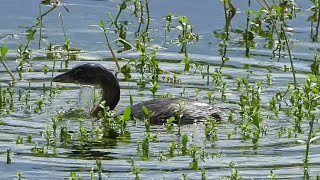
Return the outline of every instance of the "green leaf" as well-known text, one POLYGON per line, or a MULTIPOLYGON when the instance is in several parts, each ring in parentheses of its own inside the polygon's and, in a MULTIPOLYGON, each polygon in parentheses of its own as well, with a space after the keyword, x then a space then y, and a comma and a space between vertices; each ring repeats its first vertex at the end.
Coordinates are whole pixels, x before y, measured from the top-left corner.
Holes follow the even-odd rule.
POLYGON ((184 70, 185 72, 189 72, 190 68, 190 63, 188 57, 184 57, 184 61, 183 59, 185 65, 184 70))
POLYGON ((182 145, 184 149, 186 149, 188 140, 188 137, 185 133, 182 137, 182 145))
POLYGON ((172 121, 175 121, 175 117, 171 117, 167 119, 166 124, 166 125, 170 125, 174 122, 172 121))
POLYGON ((101 19, 99 24, 102 29, 105 30, 105 22, 102 20, 101 19))
POLYGON ((124 49, 123 48, 120 52, 119 50, 119 53, 122 53, 133 49, 134 47, 134 46, 124 39, 119 37, 116 41, 123 45, 124 49))
POLYGON ((2 60, 5 59, 6 55, 8 51, 8 47, 6 46, 2 46, 1 48, 0 46, 1 50, 1 54, 2 60))
POLYGON ((144 114, 144 115, 149 116, 149 111, 146 106, 142 106, 142 107, 144 114))
POLYGON ((40 3, 43 5, 51 5, 51 4, 50 0, 44 0, 40 3))
POLYGON ((179 16, 178 19, 179 23, 184 26, 187 24, 188 24, 188 18, 185 16, 179 16))
POLYGON ((131 76, 130 71, 131 73, 130 65, 129 64, 125 64, 125 65, 121 67, 121 71, 124 76, 126 81, 130 80, 131 78, 131 76))
POLYGON ((131 113, 131 107, 127 107, 124 111, 123 116, 124 114, 124 120, 126 120, 126 121, 130 119, 131 113))
POLYGON ((166 21, 170 23, 172 22, 172 17, 173 17, 172 13, 168 13, 166 17, 166 21))
POLYGON ((47 74, 49 70, 48 66, 46 65, 44 65, 43 70, 44 70, 44 74, 47 74))
POLYGON ((319 93, 319 90, 315 87, 312 88, 313 93, 319 93))

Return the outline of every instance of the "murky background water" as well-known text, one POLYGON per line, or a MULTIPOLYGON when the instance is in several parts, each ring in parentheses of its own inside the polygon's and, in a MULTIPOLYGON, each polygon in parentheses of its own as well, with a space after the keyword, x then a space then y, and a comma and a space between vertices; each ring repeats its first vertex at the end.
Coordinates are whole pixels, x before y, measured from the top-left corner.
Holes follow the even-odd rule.
MULTIPOLYGON (((144 160, 137 152, 138 142, 142 142, 145 130, 144 123, 128 124, 131 137, 130 141, 115 140, 105 143, 90 143, 82 146, 76 137, 66 146, 58 144, 46 146, 45 129, 52 126, 52 117, 62 108, 66 110, 79 106, 87 107, 88 103, 78 104, 80 87, 72 84, 59 84, 61 93, 53 94, 52 98, 48 96, 52 73, 44 74, 43 67, 47 64, 51 70, 54 62, 47 59, 44 50, 37 50, 37 37, 33 44, 33 71, 23 73, 23 79, 14 84, 14 113, 0 116, 0 165, 1 179, 15 178, 17 172, 22 172, 25 179, 67 179, 73 171, 84 179, 89 179, 91 168, 97 169, 95 159, 102 159, 103 178, 131 179, 135 177, 131 170, 130 158, 134 158, 136 166, 141 168, 140 177, 144 179, 178 179, 185 173, 189 179, 201 179, 201 171, 190 169, 191 157, 176 153, 174 157, 162 162, 158 160, 159 152, 163 151, 164 155, 168 154, 170 142, 181 142, 181 137, 177 136, 177 128, 173 134, 168 134, 164 126, 151 126, 151 133, 157 136, 157 140, 150 143, 150 160, 144 160), (40 98, 45 98, 45 105, 40 113, 35 113, 36 101, 40 98), (44 156, 37 156, 31 151, 35 146, 44 148, 44 156), (12 150, 12 164, 6 164, 7 148, 12 150), (31 85, 28 106, 24 102, 26 92, 29 88, 29 80, 31 85), (15 144, 18 136, 23 138, 23 144, 15 144), (32 135, 32 143, 26 143, 27 135, 32 135), (19 89, 23 95, 19 101, 18 95, 19 89)), ((229 176, 231 171, 229 165, 232 161, 237 168, 239 175, 245 178, 266 179, 272 170, 279 179, 299 179, 303 177, 303 160, 306 146, 297 142, 297 140, 306 140, 306 135, 300 135, 296 138, 288 138, 286 133, 279 138, 278 134, 281 127, 293 127, 293 120, 283 117, 279 120, 265 119, 264 124, 268 125, 267 134, 259 139, 255 146, 250 140, 244 142, 236 122, 239 117, 235 117, 235 123, 220 123, 218 130, 218 140, 213 142, 206 141, 203 124, 198 124, 183 126, 181 132, 189 136, 189 145, 193 144, 204 150, 209 155, 199 162, 199 168, 205 168, 207 179, 216 179, 229 176), (239 131, 231 135, 231 139, 228 139, 228 134, 239 131)), ((156 57, 160 59, 160 68, 170 72, 159 76, 163 77, 173 77, 173 71, 181 81, 181 85, 161 81, 157 96, 168 93, 178 97, 184 92, 183 96, 200 99, 199 101, 207 102, 207 91, 218 89, 213 86, 212 79, 202 78, 201 72, 205 72, 208 65, 211 73, 221 64, 221 52, 218 45, 220 40, 214 37, 213 32, 224 31, 224 12, 220 1, 155 0, 150 2, 150 10, 152 18, 150 36, 154 38, 152 43, 162 45, 164 41, 164 18, 169 11, 175 15, 186 15, 194 27, 194 31, 201 35, 201 40, 194 45, 187 46, 191 61, 203 63, 203 69, 189 73, 183 73, 184 66, 179 63, 182 57, 177 46, 166 44, 167 48, 158 52, 156 57), (195 90, 202 90, 197 97, 195 90)), ((85 62, 96 62, 102 64, 113 72, 117 69, 115 63, 108 59, 112 57, 106 49, 103 35, 98 25, 100 19, 107 20, 107 13, 116 14, 119 1, 69 0, 66 5, 71 13, 67 13, 61 8, 44 18, 45 27, 44 31, 45 41, 58 44, 64 44, 59 12, 63 14, 66 32, 73 46, 83 51, 78 57, 79 61, 70 61, 69 68, 85 62)), ((239 94, 236 90, 236 78, 250 76, 251 83, 258 80, 264 82, 265 87, 262 92, 262 103, 267 108, 270 99, 276 92, 285 90, 288 83, 292 83, 292 75, 282 71, 282 67, 290 64, 287 59, 272 58, 272 50, 263 47, 264 39, 253 51, 252 58, 245 58, 245 49, 235 43, 241 34, 233 33, 226 53, 230 59, 222 72, 229 77, 227 81, 226 102, 220 102, 220 92, 214 92, 216 105, 237 109, 236 103, 239 99, 239 94), (271 68, 272 86, 265 85, 266 75, 271 68), (247 64, 251 65, 250 72, 243 66, 247 64)), ((15 62, 17 43, 25 42, 24 27, 35 23, 39 13, 39 1, 2 0, 0 15, 0 38, 5 37, 9 34, 14 34, 16 38, 10 38, 0 43, 9 46, 9 54, 6 62, 13 71, 18 64, 15 62)), ((309 23, 306 19, 312 14, 307 8, 311 6, 307 2, 299 2, 301 11, 295 20, 289 21, 294 30, 290 33, 295 65, 299 82, 303 82, 312 62, 312 56, 320 46, 316 43, 312 43, 309 36, 309 23)), ((137 85, 140 74, 133 72, 131 82, 124 82, 120 75, 121 99, 117 109, 122 109, 129 104, 129 95, 132 95, 135 103, 154 98, 148 89, 140 90, 137 85)), ((320 146, 312 143, 310 157, 310 174, 314 177, 319 174, 320 160, 320 146)), ((236 1, 237 14, 232 22, 232 29, 244 29, 247 4, 236 1)), ((68 129, 75 137, 81 123, 74 118, 64 117, 58 127, 68 125, 68 129)), ((7 88, 10 77, 5 71, 4 67, 0 65, 0 81, 2 88, 7 88)), ((83 123, 91 133, 97 125, 91 117, 85 117, 83 123)), ((139 56, 136 52, 132 51, 117 55, 126 58, 139 56)), ((90 90, 85 90, 83 97, 90 96, 90 90)), ((129 20, 133 18, 127 13, 128 17, 122 17, 129 20)), ((302 129, 307 130, 308 125, 304 124, 302 129)), ((168 36, 176 37, 175 31, 168 36)), ((110 39, 115 38, 110 33, 110 39)), ((42 42, 43 47, 48 46, 42 42)), ((265 114, 271 113, 266 110, 265 114)))

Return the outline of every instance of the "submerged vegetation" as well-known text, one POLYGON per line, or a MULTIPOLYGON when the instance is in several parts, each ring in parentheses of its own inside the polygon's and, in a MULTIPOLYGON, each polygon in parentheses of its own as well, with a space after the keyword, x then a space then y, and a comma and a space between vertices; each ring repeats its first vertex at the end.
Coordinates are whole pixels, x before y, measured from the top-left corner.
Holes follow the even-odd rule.
MULTIPOLYGON (((65 88, 50 82, 56 72, 65 71, 78 62, 87 50, 74 43, 66 26, 69 22, 64 19, 71 11, 65 3, 59 0, 44 0, 39 5, 39 16, 35 19, 36 23, 26 28, 22 41, 16 45, 18 49, 10 49, 6 43, 13 35, 4 37, 0 34, 1 67, 0 88, 0 126, 9 126, 13 117, 35 116, 40 119, 49 116, 50 122, 45 122, 46 126, 36 132, 23 132, 10 140, 17 146, 24 145, 29 147, 30 152, 24 153, 35 158, 66 158, 92 160, 92 164, 84 166, 79 170, 75 168, 68 171, 69 179, 118 177, 114 175, 119 170, 104 168, 108 161, 116 159, 123 163, 132 178, 151 177, 154 167, 143 164, 150 162, 159 164, 161 171, 179 173, 175 178, 189 179, 189 169, 198 173, 191 178, 205 179, 210 176, 210 171, 219 171, 208 164, 223 158, 225 149, 219 149, 218 141, 239 141, 248 145, 250 150, 243 148, 244 157, 255 158, 267 140, 274 147, 278 139, 286 138, 286 144, 292 146, 304 145, 304 153, 300 155, 301 159, 290 166, 301 170, 300 179, 319 179, 319 173, 313 170, 319 163, 312 164, 310 154, 319 137, 320 75, 318 49, 313 49, 314 57, 303 57, 309 69, 298 70, 302 63, 294 55, 295 44, 290 25, 301 13, 298 2, 285 0, 273 1, 259 0, 255 1, 247 0, 247 8, 239 10, 232 0, 224 0, 220 3, 224 13, 224 28, 212 28, 212 39, 218 40, 219 61, 207 62, 198 61, 190 50, 202 41, 202 35, 198 33, 193 21, 184 15, 175 15, 169 11, 159 22, 161 27, 155 25, 151 7, 153 2, 149 0, 125 0, 119 1, 117 13, 109 13, 102 19, 97 19, 94 26, 104 42, 99 45, 106 47, 107 57, 100 62, 109 62, 109 69, 114 71, 124 89, 129 91, 125 101, 130 105, 140 99, 129 90, 145 93, 154 98, 163 98, 176 96, 196 98, 223 109, 223 119, 222 124, 211 118, 201 125, 181 125, 182 112, 179 116, 170 118, 161 126, 153 127, 150 119, 152 112, 143 106, 144 119, 131 118, 131 109, 127 106, 121 116, 104 106, 104 101, 100 105, 103 109, 98 121, 90 116, 84 108, 66 106, 72 101, 63 93, 74 90, 73 86, 65 88), (62 43, 47 42, 52 34, 46 27, 46 19, 55 17, 62 36, 62 43), (262 65, 252 60, 262 47, 271 54, 269 65, 262 65), (186 79, 192 77, 205 85, 203 89, 196 89, 191 94, 183 84, 186 79), (123 157, 113 156, 100 149, 107 149, 115 153, 119 144, 131 149, 123 157), (231 47, 239 48, 236 56, 241 56, 240 71, 230 72, 231 68, 239 68, 232 61, 231 47), (162 164, 182 160, 189 163, 176 169, 162 164), (272 91, 280 78, 273 77, 273 73, 285 74, 285 83, 280 82, 281 88, 272 91), (163 59, 158 57, 163 53, 167 53, 177 50, 174 59, 163 59), (38 80, 29 76, 38 71, 46 82, 40 85, 38 80), (244 26, 232 23, 237 16, 244 18, 244 26), (178 87, 180 92, 164 91, 166 86, 178 87), (38 62, 47 58, 42 64, 38 62), (53 16, 57 11, 59 16, 53 16), (262 69, 263 73, 255 71, 262 69), (70 154, 63 153, 72 150, 70 154), (230 106, 224 108, 225 103, 230 106), (155 41, 156 37, 162 40, 155 41)), ((310 0, 309 10, 313 13, 308 19, 310 23, 310 42, 317 43, 320 18, 320 0, 310 0)), ((247 167, 238 160, 236 164, 232 161, 224 163, 230 173, 221 175, 220 179, 241 179, 247 167)), ((263 166, 267 172, 263 178, 275 179, 282 177, 276 171, 290 162, 277 163, 273 167, 263 166)), ((15 166, 15 149, 8 146, 0 152, 5 157, 7 166, 15 166)), ((99 95, 94 89, 89 103, 95 104, 99 95)), ((16 172, 16 179, 23 179, 25 172, 16 172)), ((176 105, 182 110, 183 100, 176 105)))

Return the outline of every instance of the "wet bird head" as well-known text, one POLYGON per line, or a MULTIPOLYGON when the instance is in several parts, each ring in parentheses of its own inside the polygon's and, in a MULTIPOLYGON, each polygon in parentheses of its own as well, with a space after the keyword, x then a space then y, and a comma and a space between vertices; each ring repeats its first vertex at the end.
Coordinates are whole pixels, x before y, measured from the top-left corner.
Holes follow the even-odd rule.
POLYGON ((80 84, 85 85, 100 85, 103 83, 102 80, 113 80, 114 76, 113 74, 101 65, 99 64, 92 63, 88 63, 86 64, 78 65, 70 70, 53 78, 52 82, 72 83, 80 84))

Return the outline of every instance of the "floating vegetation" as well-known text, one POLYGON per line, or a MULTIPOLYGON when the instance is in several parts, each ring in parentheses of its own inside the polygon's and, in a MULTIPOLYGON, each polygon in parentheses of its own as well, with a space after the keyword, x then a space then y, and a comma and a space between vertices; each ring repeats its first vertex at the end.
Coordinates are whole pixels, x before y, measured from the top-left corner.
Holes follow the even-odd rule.
MULTIPOLYGON (((76 179, 92 179, 121 178, 140 179, 148 178, 161 179, 246 179, 252 178, 275 179, 319 179, 317 151, 319 135, 320 70, 318 52, 320 47, 318 42, 320 18, 319 1, 240 1, 224 0, 207 3, 187 1, 183 4, 165 4, 159 1, 142 0, 102 1, 79 1, 77 5, 58 0, 45 0, 40 2, 23 2, 14 8, 23 7, 25 11, 32 12, 32 8, 39 8, 38 17, 14 18, 21 29, 4 29, 0 34, 0 141, 4 178, 29 179, 41 178, 76 179), (105 101, 97 104, 100 94, 99 89, 93 89, 91 94, 75 85, 64 85, 53 83, 52 77, 87 61, 101 64, 115 74, 121 86, 120 109, 110 110, 105 101), (181 99, 173 106, 179 110, 174 117, 167 117, 155 125, 152 118, 155 112, 143 105, 143 119, 133 118, 134 109, 129 106, 142 101, 169 97, 197 99, 200 107, 203 101, 221 109, 221 113, 212 115, 221 117, 221 121, 212 118, 196 119, 194 124, 184 125, 186 103, 181 99), (89 116, 90 111, 83 107, 83 100, 89 106, 99 105, 102 109, 97 118, 89 116), (55 174, 55 178, 47 174, 55 174), (37 169, 37 174, 31 171, 37 169)), ((6 5, 17 2, 4 3, 3 16, 10 14, 6 5)), ((12 28, 4 19, 0 21, 12 28)))

